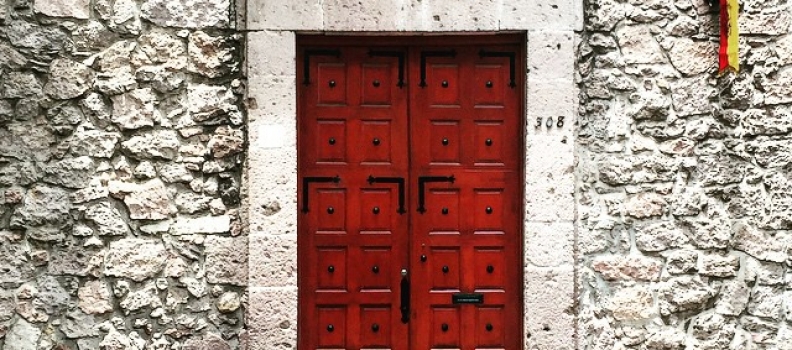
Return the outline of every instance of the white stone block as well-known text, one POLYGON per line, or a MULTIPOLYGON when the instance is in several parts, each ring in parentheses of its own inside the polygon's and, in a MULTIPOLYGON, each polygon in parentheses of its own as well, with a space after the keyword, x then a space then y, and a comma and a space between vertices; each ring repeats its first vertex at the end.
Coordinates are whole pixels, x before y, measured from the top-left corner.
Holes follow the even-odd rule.
POLYGON ((527 62, 528 66, 528 75, 529 79, 538 80, 566 80, 570 81, 574 80, 575 64, 574 32, 570 30, 568 31, 529 31, 527 40, 528 58, 527 62))
POLYGON ((247 54, 246 58, 248 74, 257 76, 266 76, 270 75, 281 76, 292 76, 296 74, 296 41, 294 32, 290 31, 254 31, 247 34, 247 54))
POLYGON ((249 285, 252 287, 260 287, 293 286, 297 284, 297 234, 274 236, 255 232, 250 234, 249 243, 249 285))
POLYGON ((527 134, 552 134, 568 136, 568 142, 572 142, 576 117, 577 97, 574 92, 575 86, 573 81, 561 80, 544 80, 528 79, 527 110, 527 134), (563 123, 559 124, 559 117, 563 117, 563 123))
POLYGON ((571 139, 566 136, 560 135, 546 136, 532 135, 526 140, 525 199, 526 220, 531 221, 549 222, 558 221, 574 221, 575 204, 574 200, 575 178, 574 145, 571 139))
POLYGON ((411 11, 409 15, 410 21, 408 30, 441 31, 494 31, 499 29, 499 21, 501 6, 501 0, 459 1, 431 0, 410 0, 411 11))
POLYGON ((325 30, 353 31, 394 31, 409 30, 410 20, 410 7, 405 5, 400 1, 384 0, 369 0, 365 1, 351 0, 339 0, 335 1, 325 1, 323 5, 325 30))
POLYGON ((526 264, 541 267, 573 266, 574 260, 574 226, 572 222, 558 223, 532 223, 530 222, 525 224, 525 256, 526 264))
POLYGON ((249 349, 295 349, 297 341, 297 287, 273 288, 250 287, 249 292, 249 303, 247 317, 250 337, 249 349))
POLYGON ((249 0, 247 7, 247 30, 323 30, 323 14, 321 0, 249 0))
POLYGON ((546 268, 530 267, 526 268, 524 297, 525 303, 525 314, 526 349, 539 349, 570 350, 574 349, 575 326, 574 271, 573 266, 557 268, 546 268))
POLYGON ((580 0, 504 0, 502 7, 500 25, 500 30, 533 30, 542 29, 573 30, 575 23, 574 1, 580 0))
POLYGON ((296 118, 296 78, 293 76, 280 76, 262 75, 251 71, 249 72, 248 89, 248 118, 250 122, 262 119, 271 124, 280 123, 293 123, 296 118))

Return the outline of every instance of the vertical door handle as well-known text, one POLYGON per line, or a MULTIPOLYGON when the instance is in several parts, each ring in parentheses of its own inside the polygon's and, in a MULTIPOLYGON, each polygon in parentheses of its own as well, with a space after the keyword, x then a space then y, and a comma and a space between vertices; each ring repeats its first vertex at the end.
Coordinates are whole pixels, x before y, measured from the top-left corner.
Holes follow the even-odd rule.
POLYGON ((409 322, 410 314, 410 283, 407 275, 408 275, 407 269, 401 269, 401 275, 402 277, 400 285, 400 301, 401 321, 405 324, 409 322))
POLYGON ((418 206, 418 211, 422 214, 426 212, 425 205, 425 183, 430 182, 445 182, 454 183, 455 179, 454 174, 450 176, 420 176, 418 179, 418 185, 419 189, 418 198, 419 201, 418 206))
POLYGON ((394 183, 398 184, 399 190, 399 207, 396 213, 402 214, 406 213, 405 204, 405 182, 404 178, 400 177, 375 177, 370 175, 367 180, 370 185, 377 183, 394 183))

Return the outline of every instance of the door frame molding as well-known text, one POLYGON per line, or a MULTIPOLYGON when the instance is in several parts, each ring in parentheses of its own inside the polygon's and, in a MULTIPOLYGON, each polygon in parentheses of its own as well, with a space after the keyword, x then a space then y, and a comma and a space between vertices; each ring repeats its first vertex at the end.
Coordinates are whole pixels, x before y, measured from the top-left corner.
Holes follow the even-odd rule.
POLYGON ((366 9, 356 9, 356 21, 349 21, 350 15, 339 14, 332 2, 279 0, 265 2, 248 0, 245 62, 249 142, 243 185, 245 202, 241 216, 247 220, 249 231, 249 284, 246 319, 249 336, 248 349, 295 348, 297 340, 297 188, 297 139, 296 54, 296 36, 306 34, 337 35, 402 35, 421 36, 468 35, 500 33, 521 33, 525 39, 526 85, 523 114, 527 126, 524 130, 523 251, 524 270, 523 305, 523 330, 524 348, 555 349, 578 349, 575 257, 577 253, 577 239, 575 227, 575 150, 576 86, 574 82, 574 31, 579 25, 571 7, 579 1, 560 6, 559 13, 570 12, 558 18, 538 18, 507 11, 511 7, 532 11, 518 0, 500 0, 497 5, 485 4, 475 22, 464 20, 471 18, 471 9, 466 6, 453 6, 450 0, 443 12, 435 16, 430 8, 383 9, 389 2, 376 2, 366 9), (558 123, 558 116, 564 117, 564 123, 558 123))

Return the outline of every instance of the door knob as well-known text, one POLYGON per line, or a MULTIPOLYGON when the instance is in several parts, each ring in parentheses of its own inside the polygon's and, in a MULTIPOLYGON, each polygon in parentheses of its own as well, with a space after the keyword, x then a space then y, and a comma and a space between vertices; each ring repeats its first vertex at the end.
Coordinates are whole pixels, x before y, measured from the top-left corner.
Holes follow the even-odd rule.
POLYGON ((409 322, 410 306, 410 283, 407 277, 408 273, 407 269, 402 268, 401 271, 401 275, 402 277, 400 285, 400 301, 401 321, 405 324, 409 322))

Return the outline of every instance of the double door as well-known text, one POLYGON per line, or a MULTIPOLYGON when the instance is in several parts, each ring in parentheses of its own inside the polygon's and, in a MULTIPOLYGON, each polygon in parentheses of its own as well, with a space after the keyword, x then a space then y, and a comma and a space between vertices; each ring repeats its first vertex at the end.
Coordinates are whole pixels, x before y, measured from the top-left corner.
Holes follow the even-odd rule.
POLYGON ((304 37, 298 40, 298 147, 299 151, 298 216, 299 349, 521 349, 522 332, 522 238, 522 141, 521 102, 523 81, 521 47, 512 36, 461 37, 457 38, 348 38, 304 37))

